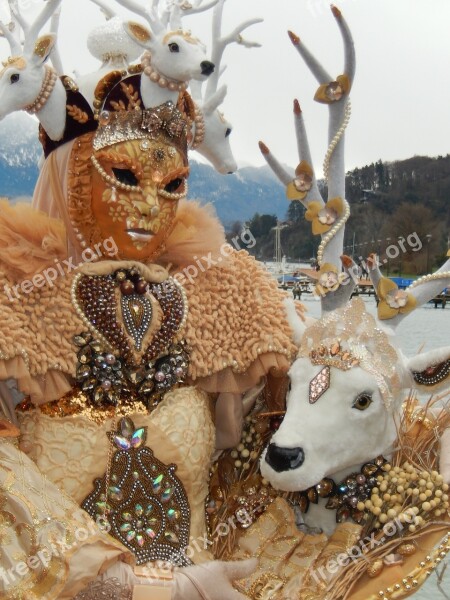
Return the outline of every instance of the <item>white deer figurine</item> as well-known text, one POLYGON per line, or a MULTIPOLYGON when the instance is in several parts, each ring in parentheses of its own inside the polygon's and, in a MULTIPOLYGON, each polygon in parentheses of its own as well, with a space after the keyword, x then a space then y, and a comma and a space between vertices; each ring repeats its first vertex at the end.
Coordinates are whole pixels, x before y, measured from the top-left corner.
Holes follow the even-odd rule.
POLYGON ((212 61, 215 65, 214 73, 208 78, 207 84, 192 80, 190 87, 195 104, 196 115, 194 125, 193 140, 191 148, 197 151, 209 161, 220 174, 231 174, 237 170, 237 165, 232 152, 230 142, 230 135, 232 131, 232 126, 218 109, 226 97, 227 89, 225 85, 218 87, 221 70, 221 65, 223 54, 227 46, 233 43, 238 43, 247 48, 260 47, 260 44, 242 39, 242 32, 251 25, 262 22, 262 19, 251 19, 239 25, 228 36, 222 36, 221 29, 223 11, 225 0, 220 0, 214 8, 212 30, 212 61), (206 91, 202 95, 202 89, 206 84, 206 91))
MULTIPOLYGON (((333 13, 343 37, 345 49, 345 72, 334 81, 295 35, 290 33, 291 40, 320 85, 315 99, 328 104, 330 113, 329 142, 324 168, 328 183, 328 202, 321 198, 314 174, 302 115, 298 102, 294 104, 295 123, 300 160, 294 179, 279 163, 264 144, 259 144, 268 163, 287 188, 287 195, 292 200, 302 202, 307 209, 306 218, 313 222, 313 232, 323 236, 318 255, 320 267, 317 289, 321 296, 322 318, 308 325, 298 320, 292 301, 287 307, 300 351, 289 372, 291 385, 284 419, 261 458, 261 473, 276 489, 301 492, 315 485, 320 497, 333 482, 337 484, 353 473, 359 473, 362 466, 382 455, 387 459, 393 448, 406 390, 419 385, 433 391, 449 383, 450 365, 450 347, 438 349, 407 360, 395 344, 394 329, 407 313, 424 303, 450 284, 450 259, 438 272, 415 281, 406 291, 398 290, 392 281, 382 277, 375 265, 372 271, 372 278, 380 300, 377 320, 368 313, 361 299, 349 300, 354 284, 351 259, 342 256, 344 227, 350 213, 345 197, 344 134, 350 111, 348 95, 354 78, 355 56, 351 34, 339 10, 332 6, 333 13)), ((337 512, 326 507, 327 500, 321 497, 309 506, 304 518, 306 524, 332 534, 338 522, 346 520, 360 501, 346 495, 337 512)), ((357 485, 367 485, 365 475, 358 475, 357 485)))
POLYGON ((66 91, 55 70, 45 63, 50 55, 56 43, 56 35, 52 33, 39 37, 40 30, 59 7, 61 0, 47 0, 44 7, 31 25, 27 25, 16 10, 16 2, 11 0, 9 4, 12 13, 23 28, 24 38, 23 47, 19 37, 9 30, 8 26, 0 22, 0 30, 10 45, 11 55, 3 64, 3 69, 0 73, 0 120, 10 113, 20 110, 25 110, 30 114, 35 114, 51 139, 60 141, 64 132, 66 120, 66 91))
MULTIPOLYGON (((125 25, 126 30, 133 40, 146 50, 141 61, 144 69, 141 79, 141 93, 145 107, 150 108, 171 100, 176 105, 180 91, 185 91, 191 79, 205 80, 214 70, 214 64, 206 58, 206 48, 200 40, 192 36, 190 32, 183 30, 181 23, 181 14, 190 14, 195 11, 200 13, 201 8, 189 8, 183 11, 180 5, 175 4, 160 13, 158 10, 159 0, 153 0, 149 9, 137 0, 117 0, 119 4, 145 19, 151 30, 137 23, 129 22, 125 25)), ((203 7, 204 11, 217 3, 218 0, 214 0, 203 7)))

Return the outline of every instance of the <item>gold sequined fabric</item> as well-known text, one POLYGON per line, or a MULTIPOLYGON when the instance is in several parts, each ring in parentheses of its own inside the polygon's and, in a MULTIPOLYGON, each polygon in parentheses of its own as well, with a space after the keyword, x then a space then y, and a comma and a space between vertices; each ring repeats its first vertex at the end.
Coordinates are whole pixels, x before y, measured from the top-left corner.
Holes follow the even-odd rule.
POLYGON ((2 570, 0 580, 0 597, 6 600, 65 600, 71 598, 91 579, 111 562, 121 558, 132 561, 131 554, 122 546, 101 532, 86 514, 67 496, 41 474, 35 464, 9 442, 0 439, 0 554, 2 570), (80 568, 83 572, 83 581, 79 577, 80 568))

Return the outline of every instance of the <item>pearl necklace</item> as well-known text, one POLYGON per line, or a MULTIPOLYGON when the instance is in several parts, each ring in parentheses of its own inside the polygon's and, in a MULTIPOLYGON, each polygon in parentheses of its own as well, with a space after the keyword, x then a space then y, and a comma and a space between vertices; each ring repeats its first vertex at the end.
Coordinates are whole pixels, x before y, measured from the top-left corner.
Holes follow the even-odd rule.
POLYGON ((337 223, 327 234, 322 237, 322 240, 317 253, 317 260, 320 267, 323 261, 323 254, 325 249, 328 244, 345 224, 348 220, 350 216, 350 207, 347 201, 344 198, 343 200, 345 208, 344 213, 337 223))
POLYGON ((55 86, 58 77, 55 70, 49 66, 45 66, 45 74, 40 92, 34 102, 24 108, 29 114, 35 114, 42 110, 46 104, 55 86))
POLYGON ((194 125, 195 129, 194 138, 191 145, 191 149, 193 150, 199 147, 203 143, 205 135, 205 126, 204 117, 202 112, 199 106, 195 103, 195 112, 194 125))
POLYGON ((450 271, 444 271, 442 272, 438 272, 420 277, 411 284, 408 289, 411 289, 428 282, 443 279, 450 278, 450 271))
POLYGON ((145 52, 142 58, 143 73, 153 82, 156 83, 159 87, 168 89, 172 91, 184 92, 187 88, 187 82, 179 82, 170 78, 166 77, 158 72, 155 68, 151 66, 151 55, 149 52, 145 52))

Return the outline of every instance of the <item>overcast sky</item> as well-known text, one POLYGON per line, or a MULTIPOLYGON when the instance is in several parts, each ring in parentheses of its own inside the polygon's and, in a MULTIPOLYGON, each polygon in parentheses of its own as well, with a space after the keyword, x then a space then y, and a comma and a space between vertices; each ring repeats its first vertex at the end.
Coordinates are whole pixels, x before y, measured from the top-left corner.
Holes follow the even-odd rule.
MULTIPOLYGON (((340 0, 339 6, 352 29, 357 53, 357 74, 351 95, 353 110, 347 138, 347 169, 362 166, 378 159, 391 160, 406 158, 416 154, 436 156, 450 152, 450 0, 340 0)), ((244 36, 263 45, 260 49, 247 49, 236 45, 228 48, 223 61, 229 66, 222 79, 229 89, 223 111, 233 124, 232 145, 238 164, 264 164, 256 142, 263 139, 280 160, 291 165, 297 165, 296 146, 292 123, 292 100, 297 96, 303 108, 316 168, 319 174, 326 147, 327 108, 312 101, 317 85, 288 38, 286 31, 291 28, 335 77, 343 72, 343 49, 338 29, 325 0, 226 0, 223 29, 228 32, 244 19, 261 16, 266 21, 249 29, 244 36)), ((60 35, 65 70, 92 71, 99 65, 85 47, 86 35, 91 28, 104 20, 99 9, 88 0, 63 0, 60 35)), ((186 26, 209 45, 210 39, 210 14, 185 18, 186 26)), ((20 0, 31 17, 41 0, 20 0)), ((1 58, 7 57, 7 44, 0 40, 1 58)), ((113 1, 109 0, 121 15, 127 13, 113 1)), ((0 0, 0 5, 6 6, 6 0, 0 0)))

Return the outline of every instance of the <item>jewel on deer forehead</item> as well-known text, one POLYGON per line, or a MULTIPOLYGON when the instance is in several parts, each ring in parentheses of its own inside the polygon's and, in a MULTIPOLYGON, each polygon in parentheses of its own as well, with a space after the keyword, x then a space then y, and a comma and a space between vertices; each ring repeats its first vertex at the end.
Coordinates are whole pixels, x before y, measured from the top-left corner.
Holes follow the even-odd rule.
POLYGON ((313 404, 318 401, 321 396, 329 389, 330 385, 330 366, 325 366, 311 381, 309 387, 309 402, 313 404))

